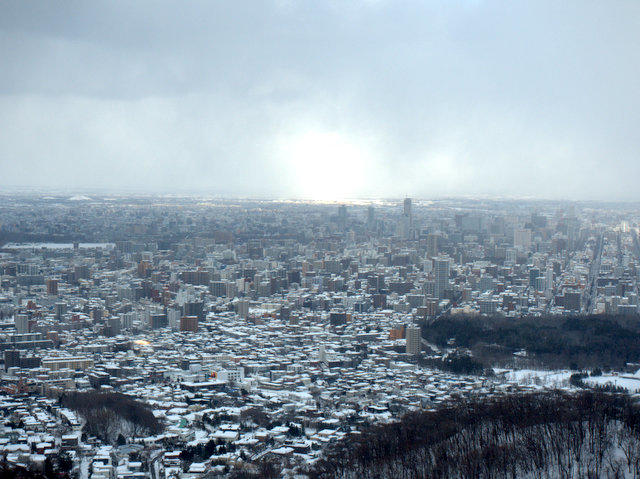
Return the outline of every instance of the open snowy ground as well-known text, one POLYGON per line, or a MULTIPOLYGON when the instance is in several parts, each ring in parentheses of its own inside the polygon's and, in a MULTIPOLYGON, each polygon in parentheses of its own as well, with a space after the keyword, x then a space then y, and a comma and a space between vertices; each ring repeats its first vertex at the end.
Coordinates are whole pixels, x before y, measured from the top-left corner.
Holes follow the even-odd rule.
POLYGON ((605 375, 585 378, 584 382, 591 385, 612 385, 617 387, 621 387, 632 393, 640 392, 640 376, 636 375, 619 374, 607 374, 605 375))
POLYGON ((507 382, 526 385, 536 385, 551 388, 569 387, 569 379, 572 373, 571 371, 559 370, 532 370, 528 369, 518 370, 509 370, 497 369, 493 371, 498 375, 503 375, 507 382))

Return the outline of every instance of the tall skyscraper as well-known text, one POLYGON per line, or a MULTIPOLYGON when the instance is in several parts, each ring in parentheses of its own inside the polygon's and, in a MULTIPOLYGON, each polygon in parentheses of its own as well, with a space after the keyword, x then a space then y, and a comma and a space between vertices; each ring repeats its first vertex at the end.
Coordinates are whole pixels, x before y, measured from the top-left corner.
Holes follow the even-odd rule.
POLYGON ((404 204, 403 212, 404 216, 409 218, 410 220, 412 217, 412 202, 411 198, 406 198, 405 197, 403 206, 404 204))
POLYGON ((346 205, 340 205, 338 209, 338 222, 341 229, 345 229, 346 228, 347 218, 347 210, 346 205))
POLYGON ((373 205, 369 205, 367 209, 367 225, 371 230, 375 224, 375 211, 373 205))
POLYGON ((436 234, 429 234, 427 237, 427 256, 430 257, 434 257, 438 255, 438 248, 439 236, 436 234))
POLYGON ((549 300, 552 296, 553 292, 553 268, 551 264, 548 264, 546 269, 545 278, 545 295, 549 300))
POLYGON ((412 202, 411 198, 405 198, 403 205, 403 214, 401 218, 400 222, 398 226, 399 230, 399 236, 405 239, 411 239, 413 235, 413 229, 412 206, 412 202))
POLYGON ((421 328, 416 326, 408 326, 405 331, 406 339, 406 353, 412 355, 416 355, 420 354, 421 350, 421 328))
POLYGON ((442 299, 446 290, 448 289, 449 285, 450 263, 450 258, 441 256, 434 259, 435 287, 434 295, 439 299, 442 299))

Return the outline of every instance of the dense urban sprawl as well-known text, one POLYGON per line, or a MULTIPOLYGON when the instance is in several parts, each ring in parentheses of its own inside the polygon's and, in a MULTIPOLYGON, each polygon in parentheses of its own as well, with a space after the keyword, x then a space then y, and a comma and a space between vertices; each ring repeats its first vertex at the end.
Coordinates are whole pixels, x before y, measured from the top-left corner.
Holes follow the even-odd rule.
MULTIPOLYGON (((8 465, 40 470, 51 468, 88 478, 187 478, 257 471, 275 462, 289 475, 301 474, 322 456, 324 447, 367 425, 392 421, 413 410, 426 409, 460 398, 486 396, 551 387, 570 388, 571 371, 480 370, 465 374, 450 367, 453 359, 472 359, 471 353, 452 341, 445 347, 426 341, 424 332, 437 318, 481 315, 514 318, 586 313, 637 317, 640 252, 637 232, 640 219, 631 207, 578 203, 470 200, 353 202, 348 204, 169 197, 18 196, 0 197, 0 347, 4 364, 0 396, 0 454, 8 465)), ((592 383, 620 385, 634 394, 640 387, 640 379, 631 363, 628 370, 586 379, 592 383)), ((512 365, 521 364, 528 351, 516 351, 512 365)))

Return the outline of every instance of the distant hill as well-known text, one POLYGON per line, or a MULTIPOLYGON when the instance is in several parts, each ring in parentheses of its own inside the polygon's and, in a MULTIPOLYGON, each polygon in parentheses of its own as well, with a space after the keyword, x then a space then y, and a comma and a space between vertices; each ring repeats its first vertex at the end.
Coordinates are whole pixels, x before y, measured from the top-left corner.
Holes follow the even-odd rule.
POLYGON ((564 316, 530 317, 520 319, 478 316, 470 317, 457 316, 443 317, 431 322, 423 324, 422 331, 424 339, 441 346, 446 346, 452 338, 457 346, 472 349, 477 357, 487 362, 512 357, 513 353, 524 350, 541 365, 553 368, 579 368, 606 367, 621 369, 629 362, 640 362, 640 321, 638 317, 626 317, 607 315, 591 315, 589 316, 564 316))

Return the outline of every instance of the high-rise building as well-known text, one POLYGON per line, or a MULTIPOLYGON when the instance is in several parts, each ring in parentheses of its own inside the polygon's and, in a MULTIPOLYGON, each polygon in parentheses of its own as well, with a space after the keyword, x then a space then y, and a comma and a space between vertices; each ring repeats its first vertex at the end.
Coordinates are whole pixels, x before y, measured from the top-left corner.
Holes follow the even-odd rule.
POLYGON ((114 316, 109 318, 108 317, 105 333, 108 336, 112 337, 120 334, 121 330, 121 322, 120 317, 114 316))
POLYGON ((242 318, 246 319, 248 317, 249 309, 249 302, 245 300, 241 300, 236 302, 236 311, 238 315, 242 318))
POLYGON ((486 275, 482 275, 479 282, 479 289, 481 292, 492 291, 494 290, 494 279, 490 276, 486 275))
POLYGON ((334 326, 346 324, 347 320, 347 313, 343 311, 331 311, 329 316, 331 325, 334 326))
POLYGON ((409 218, 411 221, 412 215, 412 202, 411 198, 405 198, 403 204, 403 212, 404 216, 409 218))
POLYGON ((375 211, 373 205, 369 205, 367 209, 367 225, 370 229, 374 227, 375 223, 375 211))
POLYGON ((77 283, 80 279, 87 279, 90 277, 90 273, 88 265, 79 265, 74 267, 73 277, 75 282, 77 283))
POLYGON ((210 284, 210 290, 211 294, 215 297, 225 297, 227 294, 227 282, 225 281, 212 281, 210 284))
POLYGON ((434 259, 435 286, 434 291, 434 296, 441 300, 444 296, 444 293, 449 287, 450 262, 450 258, 441 256, 434 259))
POLYGON ((536 280, 540 275, 540 269, 535 267, 531 266, 529 270, 529 285, 531 288, 535 288, 536 284, 536 280))
POLYGON ((421 350, 421 328, 416 326, 408 326, 405 331, 406 339, 406 353, 412 355, 416 355, 420 354, 421 350))
POLYGON ((248 242, 247 247, 247 253, 251 259, 262 259, 264 256, 264 249, 261 241, 254 239, 248 242))
POLYGON ((47 294, 52 295, 57 295, 58 293, 58 280, 54 279, 47 279, 46 284, 47 290, 47 294))
POLYGON ((514 229, 514 247, 520 249, 524 251, 530 251, 532 244, 532 231, 529 229, 514 229))
POLYGON ((489 296, 485 296, 478 299, 478 303, 480 314, 485 315, 494 315, 498 306, 498 302, 489 296))
POLYGON ((373 305, 374 309, 385 309, 387 306, 386 298, 387 300, 387 295, 382 293, 377 293, 372 295, 373 305))
POLYGON ((133 327, 133 323, 136 318, 137 320, 137 316, 136 313, 132 312, 129 312, 121 314, 121 327, 126 329, 130 329, 133 327))
POLYGON ((427 239, 427 256, 430 257, 434 257, 438 255, 438 248, 439 236, 435 234, 428 234, 427 239))
POLYGON ((174 331, 179 330, 180 326, 180 320, 182 316, 180 309, 172 307, 167 309, 167 319, 169 327, 174 331))
POLYGON ((552 297, 553 287, 553 277, 554 279, 553 272, 553 268, 551 264, 548 264, 546 269, 545 278, 545 295, 548 299, 552 297))
POLYGON ((159 313, 157 314, 149 314, 149 327, 152 329, 157 329, 166 327, 168 323, 166 314, 159 313))
POLYGON ((190 271, 185 271, 181 273, 181 277, 182 281, 188 284, 199 285, 207 285, 210 281, 210 276, 208 271, 198 270, 194 270, 190 271))
POLYGON ((232 282, 228 282, 226 288, 226 296, 230 298, 234 298, 237 294, 237 290, 238 288, 236 283, 232 282))
POLYGON ((14 316, 14 321, 17 334, 24 334, 29 333, 29 316, 22 314, 18 314, 14 316))
POLYGON ((412 207, 412 203, 411 198, 405 198, 403 205, 403 214, 400 220, 398 227, 398 233, 402 238, 407 239, 413 239, 413 226, 412 207))
POLYGON ((5 371, 12 367, 19 367, 20 365, 21 354, 19 350, 4 350, 4 361, 5 371))
POLYGON ((56 319, 58 320, 62 320, 62 319, 65 314, 67 310, 67 304, 63 302, 59 302, 55 304, 55 311, 56 319))
POLYGON ((204 302, 200 301, 188 301, 190 302, 185 302, 183 308, 185 316, 196 316, 201 321, 203 321, 205 317, 204 302))
POLYGON ((347 210, 346 205, 340 205, 338 209, 338 222, 339 226, 342 230, 346 228, 347 218, 347 210))

